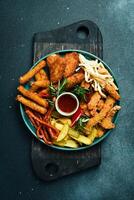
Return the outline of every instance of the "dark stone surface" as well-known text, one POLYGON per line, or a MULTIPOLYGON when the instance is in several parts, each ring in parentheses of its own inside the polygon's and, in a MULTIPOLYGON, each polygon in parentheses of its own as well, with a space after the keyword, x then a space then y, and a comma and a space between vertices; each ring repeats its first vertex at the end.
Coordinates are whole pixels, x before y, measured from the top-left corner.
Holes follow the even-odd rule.
POLYGON ((133 148, 134 138, 133 118, 134 108, 133 100, 134 100, 133 86, 134 82, 134 72, 133 67, 134 59, 133 55, 134 39, 134 17, 133 13, 134 7, 134 2, 131 0, 116 0, 110 1, 102 0, 91 1, 85 0, 72 1, 64 0, 48 1, 44 0, 32 1, 29 0, 25 1, 17 0, 19 1, 0 0, 0 6, 1 10, 0 15, 1 22, 0 27, 0 87, 1 91, 0 106, 0 111, 1 117, 0 122, 1 126, 0 133, 1 137, 0 144, 0 199, 4 200, 11 199, 30 199, 34 200, 46 198, 52 200, 62 199, 69 200, 82 199, 87 200, 116 199, 120 200, 133 199, 134 193, 134 152, 133 148), (32 37, 35 32, 45 31, 57 28, 84 19, 88 19, 94 21, 100 28, 103 35, 104 51, 104 60, 110 65, 118 80, 122 96, 122 108, 118 120, 117 127, 107 139, 102 144, 102 163, 99 168, 95 168, 48 183, 38 180, 31 169, 30 150, 31 152, 31 135, 27 132, 20 115, 18 107, 15 101, 17 82, 18 76, 30 67, 32 59, 32 37))

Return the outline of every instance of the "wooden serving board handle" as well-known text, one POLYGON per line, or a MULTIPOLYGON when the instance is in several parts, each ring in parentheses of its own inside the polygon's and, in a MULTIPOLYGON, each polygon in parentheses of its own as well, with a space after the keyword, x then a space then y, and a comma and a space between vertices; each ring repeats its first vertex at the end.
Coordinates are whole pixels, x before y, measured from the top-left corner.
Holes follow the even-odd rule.
MULTIPOLYGON (((63 151, 50 148, 46 146, 36 139, 33 139, 32 144, 32 150, 31 155, 33 168, 37 176, 41 179, 48 181, 56 179, 66 175, 72 174, 79 171, 95 166, 99 165, 101 161, 101 147, 100 143, 90 148, 84 150, 78 151, 63 151)), ((64 49, 78 49, 87 51, 96 55, 101 58, 103 57, 103 42, 101 33, 97 25, 90 21, 84 20, 58 29, 46 32, 36 33, 33 38, 34 46, 34 52, 33 61, 35 62, 47 54, 54 51, 64 49)))

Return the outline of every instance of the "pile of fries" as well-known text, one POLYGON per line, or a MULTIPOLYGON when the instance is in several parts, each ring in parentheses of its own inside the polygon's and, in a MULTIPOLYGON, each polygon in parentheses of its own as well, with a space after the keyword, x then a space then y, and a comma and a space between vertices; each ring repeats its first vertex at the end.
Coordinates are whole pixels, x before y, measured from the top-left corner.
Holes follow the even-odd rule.
POLYGON ((102 63, 95 60, 88 60, 82 55, 75 52, 67 53, 63 56, 59 54, 53 54, 40 62, 26 73, 20 77, 19 81, 20 85, 18 87, 19 94, 16 99, 22 104, 29 119, 36 130, 36 134, 39 139, 44 141, 46 144, 72 148, 77 148, 84 145, 91 145, 95 139, 104 135, 107 130, 114 128, 113 118, 115 114, 121 107, 117 104, 120 97, 117 86, 115 85, 113 77, 111 75, 102 63), (58 95, 64 91, 68 91, 74 93, 78 97, 80 105, 79 112, 76 116, 66 117, 60 115, 55 108, 55 101, 58 95), (49 74, 46 72, 48 67, 49 74))

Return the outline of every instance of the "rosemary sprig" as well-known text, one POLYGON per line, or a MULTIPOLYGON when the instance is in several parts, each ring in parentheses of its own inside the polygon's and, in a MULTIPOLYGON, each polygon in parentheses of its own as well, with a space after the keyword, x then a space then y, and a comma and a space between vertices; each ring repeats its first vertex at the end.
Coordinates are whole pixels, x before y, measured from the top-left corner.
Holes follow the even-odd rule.
POLYGON ((49 86, 49 91, 51 95, 51 96, 55 96, 56 97, 62 93, 65 89, 66 83, 67 83, 67 79, 63 79, 63 80, 58 82, 58 86, 56 89, 51 81, 51 84, 49 86))
POLYGON ((84 116, 80 117, 75 126, 75 128, 77 131, 84 132, 86 123, 89 121, 89 117, 87 116, 84 116))
POLYGON ((91 91, 88 89, 86 89, 78 85, 76 85, 73 91, 73 93, 79 97, 81 101, 82 100, 85 100, 86 102, 86 98, 85 94, 91 91))
POLYGON ((57 95, 61 94, 65 89, 65 87, 67 83, 67 79, 65 77, 63 80, 58 82, 58 84, 57 95))
POLYGON ((54 106, 54 102, 52 100, 48 99, 47 100, 48 102, 50 107, 53 108, 54 106))

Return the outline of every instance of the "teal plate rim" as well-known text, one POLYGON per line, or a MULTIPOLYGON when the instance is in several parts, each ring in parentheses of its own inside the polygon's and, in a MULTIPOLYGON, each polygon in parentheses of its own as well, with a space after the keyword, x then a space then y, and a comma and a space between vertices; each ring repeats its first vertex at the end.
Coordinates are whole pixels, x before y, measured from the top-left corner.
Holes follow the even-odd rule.
MULTIPOLYGON (((71 151, 75 151, 87 149, 95 145, 105 139, 112 131, 112 129, 107 131, 102 137, 98 138, 97 137, 91 145, 87 145, 80 147, 76 148, 62 147, 54 145, 50 145, 46 144, 43 140, 38 138, 35 132, 35 129, 33 125, 32 125, 25 112, 22 104, 20 102, 20 110, 22 118, 25 124, 32 134, 41 142, 47 146, 52 148, 56 150, 71 151)), ((55 51, 44 56, 37 61, 31 68, 31 69, 37 65, 41 60, 45 59, 49 56, 53 54, 57 54, 58 53, 63 54, 69 52, 77 52, 82 54, 88 58, 95 59, 96 59, 103 63, 104 65, 113 77, 114 79, 114 81, 118 88, 119 88, 117 82, 117 81, 114 74, 109 66, 101 59, 93 54, 83 50, 71 49, 67 49, 65 50, 61 50, 55 51)), ((116 124, 119 111, 115 114, 113 122, 116 124)), ((117 104, 120 105, 120 100, 119 101, 118 99, 117 104)), ((120 90, 119 93, 120 95, 120 90)), ((26 85, 25 86, 26 88, 26 85)))

